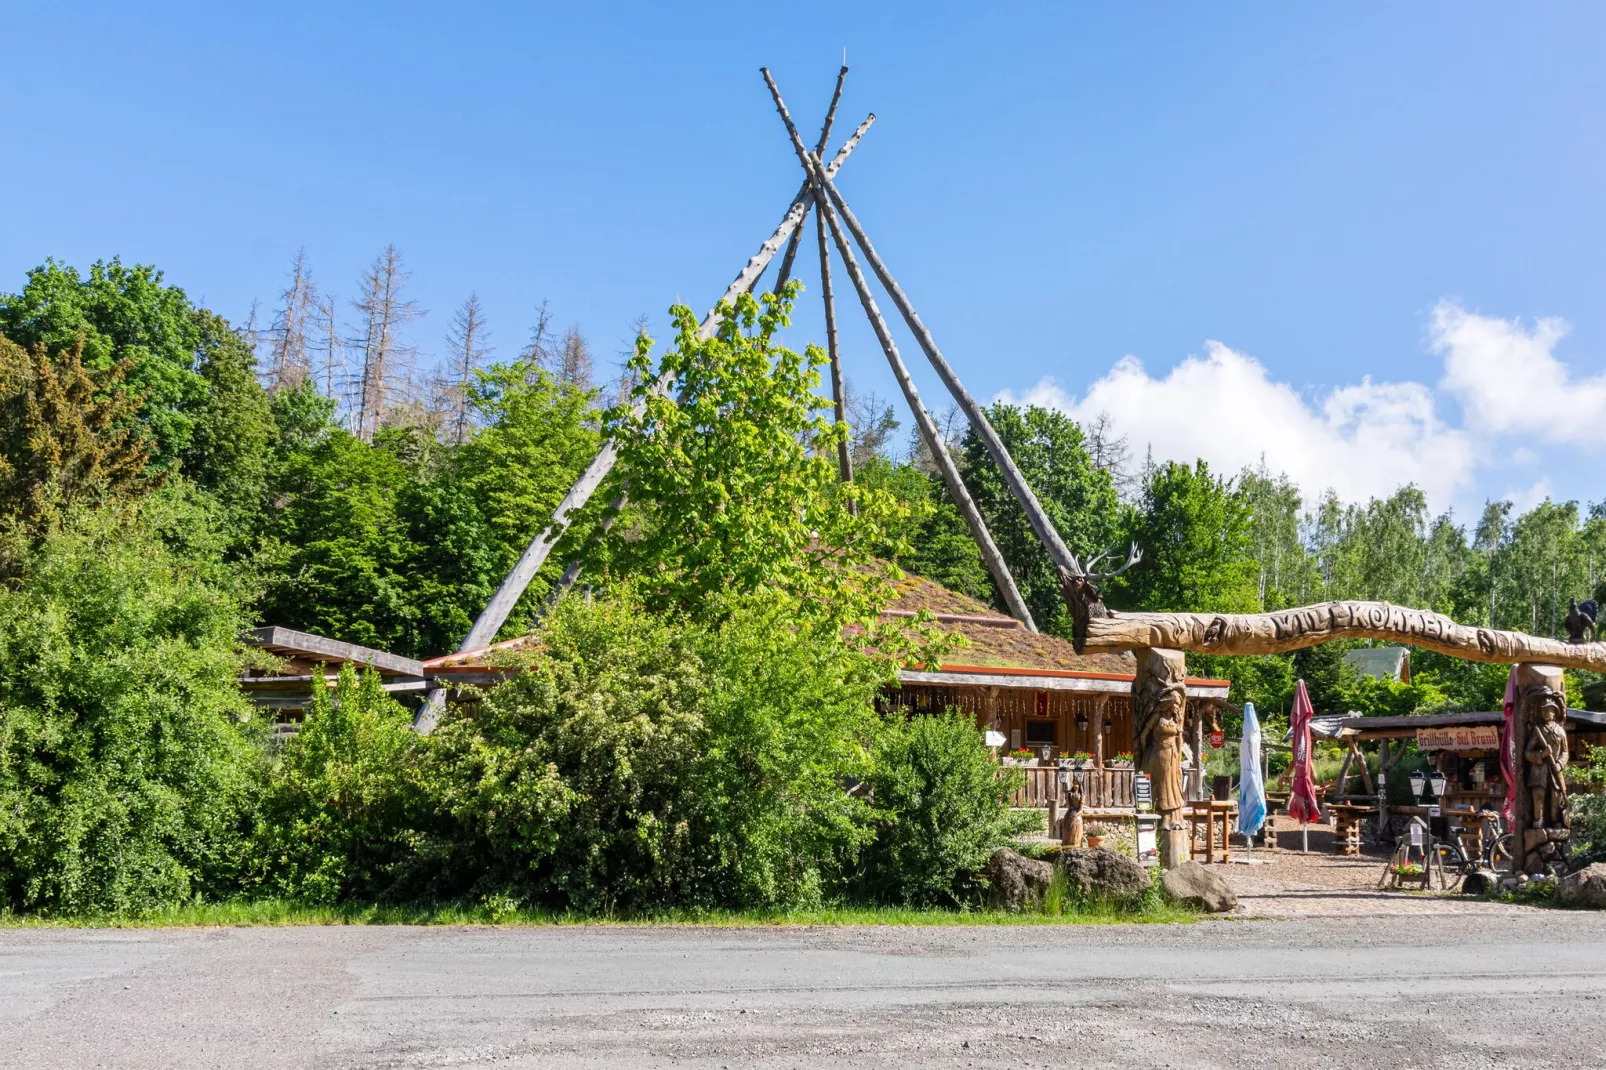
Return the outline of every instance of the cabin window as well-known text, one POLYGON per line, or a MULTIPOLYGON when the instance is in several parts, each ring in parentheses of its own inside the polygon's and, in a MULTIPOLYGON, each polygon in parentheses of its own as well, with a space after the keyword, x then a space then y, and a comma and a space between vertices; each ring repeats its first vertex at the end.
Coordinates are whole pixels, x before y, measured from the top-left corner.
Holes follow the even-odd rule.
POLYGON ((1026 738, 1028 746, 1039 745, 1057 745, 1057 723, 1053 720, 1028 720, 1026 724, 1026 738))

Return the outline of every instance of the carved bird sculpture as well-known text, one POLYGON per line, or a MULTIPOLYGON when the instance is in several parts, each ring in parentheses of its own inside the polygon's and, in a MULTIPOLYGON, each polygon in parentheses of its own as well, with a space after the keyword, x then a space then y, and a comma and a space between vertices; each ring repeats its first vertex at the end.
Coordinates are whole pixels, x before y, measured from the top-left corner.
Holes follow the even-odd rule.
POLYGON ((1596 629, 1598 606, 1594 599, 1580 603, 1575 600, 1570 600, 1569 612, 1564 621, 1569 633, 1568 642, 1575 644, 1581 644, 1592 640, 1596 629))

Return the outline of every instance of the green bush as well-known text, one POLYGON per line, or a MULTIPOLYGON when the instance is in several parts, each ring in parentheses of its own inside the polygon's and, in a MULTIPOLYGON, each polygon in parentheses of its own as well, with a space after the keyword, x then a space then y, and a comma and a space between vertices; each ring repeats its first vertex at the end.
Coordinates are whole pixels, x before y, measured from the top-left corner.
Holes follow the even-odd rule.
POLYGON ((500 894, 561 909, 626 913, 665 908, 808 905, 839 886, 869 833, 867 805, 843 789, 843 778, 865 774, 877 721, 872 701, 885 669, 826 627, 797 626, 788 601, 773 594, 726 600, 718 626, 647 613, 627 589, 591 604, 574 598, 560 604, 540 633, 541 647, 524 671, 445 721, 430 743, 428 784, 438 810, 451 818, 462 895, 500 894))
POLYGON ((1016 785, 996 763, 971 718, 952 710, 948 714, 921 716, 885 726, 871 777, 878 835, 865 857, 863 888, 872 898, 911 905, 951 905, 972 900, 982 888, 981 872, 991 852, 1037 822, 1036 814, 1011 812, 1008 800, 1016 785))
POLYGON ((343 667, 332 691, 315 673, 312 704, 299 730, 273 762, 260 807, 253 844, 253 884, 273 894, 309 902, 333 903, 356 897, 387 895, 418 868, 424 820, 420 756, 424 741, 412 731, 410 715, 383 690, 379 675, 371 670, 358 674, 349 664, 343 667))
POLYGON ((246 661, 238 636, 245 623, 244 598, 221 560, 217 517, 179 483, 134 506, 77 508, 35 542, 15 537, 3 556, 13 564, 12 580, 0 583, 0 903, 12 910, 51 913, 131 912, 177 903, 230 886, 239 863, 259 766, 256 726, 234 681, 246 661))
POLYGON ((1573 839, 1571 855, 1574 864, 1583 865, 1606 860, 1606 795, 1596 794, 1573 794, 1569 800, 1569 813, 1573 839))

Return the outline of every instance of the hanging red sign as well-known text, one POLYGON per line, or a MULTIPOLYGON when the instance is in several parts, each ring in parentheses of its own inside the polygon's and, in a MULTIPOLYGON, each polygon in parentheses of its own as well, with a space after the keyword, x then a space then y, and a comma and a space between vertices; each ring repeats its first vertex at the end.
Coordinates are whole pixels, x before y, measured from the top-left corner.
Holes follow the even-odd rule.
POLYGON ((1224 731, 1219 730, 1210 732, 1209 739, 1209 744, 1212 749, 1219 749, 1224 746, 1225 738, 1224 731))

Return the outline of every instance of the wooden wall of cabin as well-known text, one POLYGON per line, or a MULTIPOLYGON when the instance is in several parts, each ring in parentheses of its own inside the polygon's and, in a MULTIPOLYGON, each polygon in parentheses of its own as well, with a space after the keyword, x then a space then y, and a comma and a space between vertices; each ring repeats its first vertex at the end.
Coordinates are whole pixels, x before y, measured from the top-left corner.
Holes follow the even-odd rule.
POLYGON ((938 712, 955 707, 974 717, 980 730, 995 729, 1004 735, 1011 750, 1024 746, 1035 751, 1048 744, 1056 754, 1083 752, 1109 759, 1134 749, 1130 697, 1123 693, 1070 692, 1014 688, 908 684, 884 694, 886 705, 912 714, 938 712), (1097 706, 1103 701, 1105 730, 1101 748, 1096 735, 1098 723, 1097 706), (1086 729, 1079 726, 1078 717, 1086 719, 1086 729))

